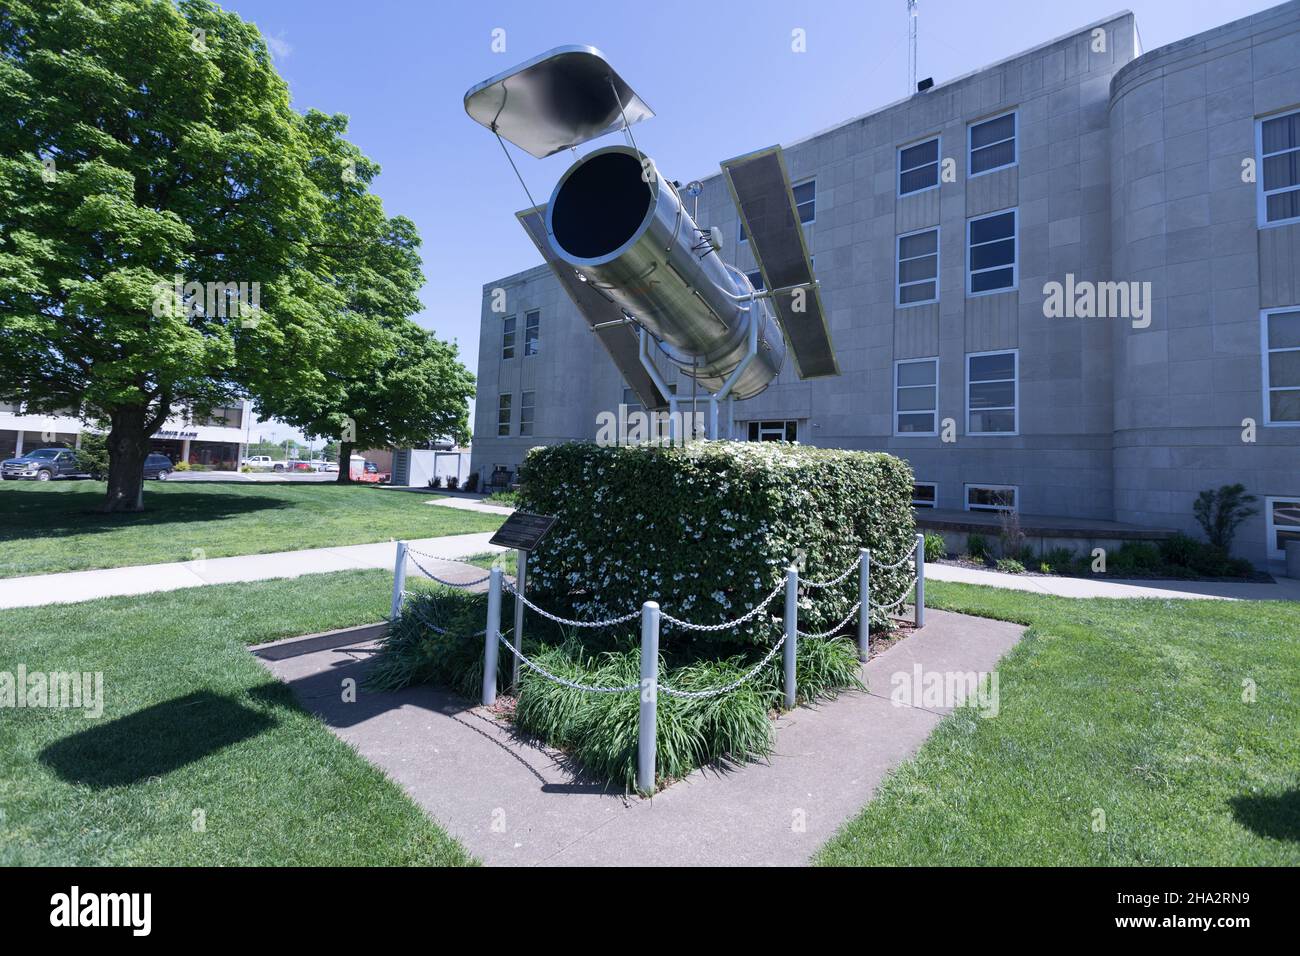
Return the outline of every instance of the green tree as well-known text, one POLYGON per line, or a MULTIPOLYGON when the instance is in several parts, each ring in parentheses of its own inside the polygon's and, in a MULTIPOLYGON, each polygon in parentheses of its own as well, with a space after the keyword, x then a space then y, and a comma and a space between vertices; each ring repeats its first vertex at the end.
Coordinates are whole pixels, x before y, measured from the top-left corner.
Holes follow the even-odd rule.
MULTIPOLYGON (((0 18, 0 400, 19 399, 36 412, 74 408, 107 427, 110 465, 105 510, 138 510, 143 506, 142 470, 150 436, 172 412, 189 407, 200 415, 272 380, 275 391, 320 387, 318 370, 343 300, 329 271, 340 251, 328 247, 332 218, 341 214, 317 185, 322 175, 311 122, 294 111, 257 28, 203 0, 5 0, 0 18)), ((363 182, 342 180, 335 192, 365 192, 363 182)))
POLYGON ((1250 517, 1258 513, 1258 509, 1252 506, 1257 500, 1256 496, 1247 493, 1244 485, 1237 483, 1201 491, 1193 503, 1193 514, 1210 544, 1228 552, 1238 527, 1250 517))

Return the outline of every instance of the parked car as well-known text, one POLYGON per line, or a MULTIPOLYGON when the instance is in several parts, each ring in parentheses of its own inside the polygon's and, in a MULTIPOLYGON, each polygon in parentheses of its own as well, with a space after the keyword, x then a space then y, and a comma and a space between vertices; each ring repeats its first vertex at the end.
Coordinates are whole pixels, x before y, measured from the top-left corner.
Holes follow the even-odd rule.
POLYGON ((66 448, 41 448, 17 457, 5 460, 0 466, 0 473, 4 480, 24 479, 42 481, 47 481, 59 478, 87 476, 81 469, 76 452, 66 448))
POLYGON ((373 483, 388 483, 390 480, 390 474, 380 472, 376 463, 366 460, 359 474, 354 474, 354 480, 362 482, 373 483))
POLYGON ((175 467, 167 455, 160 453, 150 453, 145 460, 143 477, 147 479, 167 480, 175 467))
POLYGON ((274 461, 270 456, 262 455, 250 456, 242 460, 242 464, 254 469, 279 471, 285 471, 289 463, 285 461, 274 461))
POLYGON ((319 469, 322 472, 333 473, 337 473, 339 469, 337 462, 321 462, 319 469))

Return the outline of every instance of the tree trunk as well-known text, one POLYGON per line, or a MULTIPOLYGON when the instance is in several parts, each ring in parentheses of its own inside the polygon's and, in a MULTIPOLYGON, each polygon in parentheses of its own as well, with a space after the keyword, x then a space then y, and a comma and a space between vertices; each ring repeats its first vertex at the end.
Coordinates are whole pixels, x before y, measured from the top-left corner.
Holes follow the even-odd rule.
POLYGON ((144 406, 114 409, 110 414, 111 429, 107 441, 109 457, 109 469, 106 498, 101 508, 104 513, 143 511, 143 469, 149 446, 148 411, 144 406))
POLYGON ((336 482, 342 484, 352 483, 350 471, 350 463, 352 452, 355 444, 351 442, 340 442, 339 457, 339 468, 336 482))

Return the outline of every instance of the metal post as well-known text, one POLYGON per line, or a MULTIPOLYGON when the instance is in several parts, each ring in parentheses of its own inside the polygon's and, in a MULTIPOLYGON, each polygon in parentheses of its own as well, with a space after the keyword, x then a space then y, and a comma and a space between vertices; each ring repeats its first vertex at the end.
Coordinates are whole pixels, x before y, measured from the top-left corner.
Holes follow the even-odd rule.
MULTIPOLYGON (((517 568, 515 590, 514 626, 513 645, 516 651, 522 653, 522 636, 524 624, 525 608, 522 597, 526 592, 526 575, 528 552, 523 549, 517 549, 517 568)), ((513 656, 512 668, 511 689, 517 691, 520 677, 520 659, 518 653, 513 656)))
POLYGON ((859 586, 860 598, 860 604, 858 616, 858 656, 860 661, 865 662, 869 657, 870 594, 870 549, 861 548, 860 553, 859 586))
POLYGON ((501 614, 502 572, 499 567, 493 567, 489 573, 489 583, 487 621, 485 639, 484 666, 482 688, 482 705, 489 706, 495 702, 497 690, 497 661, 501 614))
POLYGON ((793 709, 796 701, 796 672, 797 626, 798 572, 796 567, 792 566, 787 569, 784 618, 785 638, 783 650, 785 704, 786 709, 793 709))
POLYGON ((919 629, 924 626, 924 618, 925 600, 924 595, 925 573, 925 545, 924 534, 918 533, 916 537, 915 562, 916 579, 915 588, 914 621, 915 628, 919 629))
POLYGON ((637 787, 641 793, 652 794, 655 789, 656 754, 657 692, 657 670, 659 643, 660 609, 657 602, 648 601, 643 604, 641 618, 640 698, 637 787))
POLYGON ((403 593, 405 589, 408 545, 406 541, 398 541, 397 545, 390 619, 395 621, 400 614, 403 602, 403 593))

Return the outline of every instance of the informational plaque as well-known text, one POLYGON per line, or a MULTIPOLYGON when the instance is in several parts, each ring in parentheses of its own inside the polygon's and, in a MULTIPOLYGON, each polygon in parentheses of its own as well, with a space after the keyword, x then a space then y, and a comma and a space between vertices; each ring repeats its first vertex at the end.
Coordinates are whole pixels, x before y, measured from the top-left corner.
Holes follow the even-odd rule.
POLYGON ((538 515, 515 510, 490 540, 490 544, 527 551, 533 551, 556 520, 555 516, 538 515))

